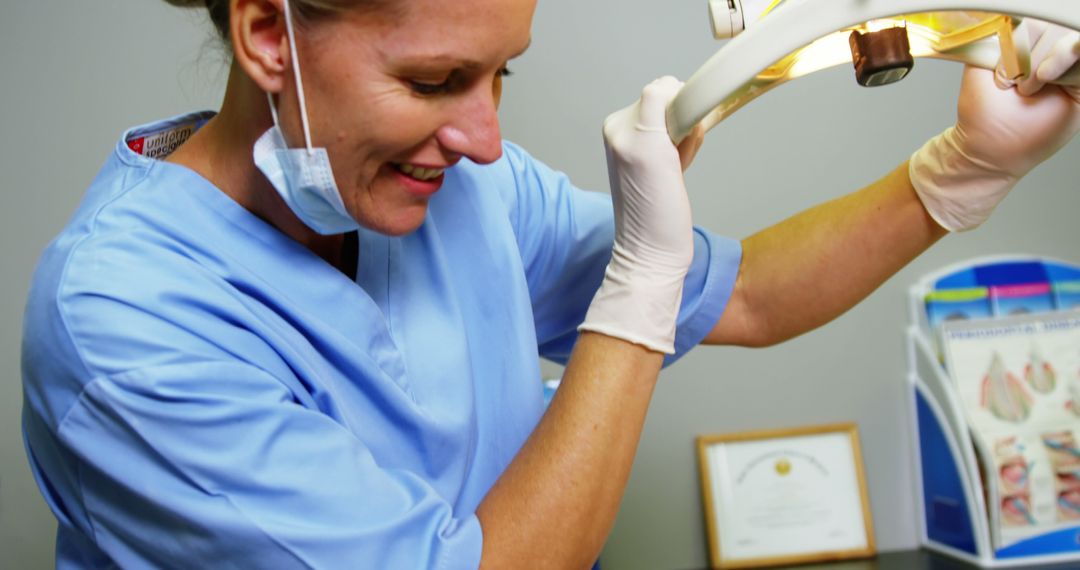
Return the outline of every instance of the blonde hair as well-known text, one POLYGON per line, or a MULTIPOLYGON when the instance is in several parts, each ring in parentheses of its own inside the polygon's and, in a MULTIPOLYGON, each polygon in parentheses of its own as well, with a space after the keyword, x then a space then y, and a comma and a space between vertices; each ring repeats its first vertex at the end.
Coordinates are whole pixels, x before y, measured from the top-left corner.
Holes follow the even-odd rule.
MULTIPOLYGON (((291 5, 297 15, 304 19, 310 19, 322 15, 326 15, 350 9, 365 7, 372 8, 388 4, 388 0, 290 0, 291 5)), ((171 5, 183 8, 205 8, 208 12, 210 19, 221 38, 227 42, 229 37, 229 0, 164 0, 171 5)))

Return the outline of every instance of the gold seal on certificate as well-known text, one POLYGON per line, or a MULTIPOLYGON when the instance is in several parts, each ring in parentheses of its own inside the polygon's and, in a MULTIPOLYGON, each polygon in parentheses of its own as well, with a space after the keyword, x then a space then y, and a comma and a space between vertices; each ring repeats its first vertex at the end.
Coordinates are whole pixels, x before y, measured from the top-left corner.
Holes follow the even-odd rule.
POLYGON ((795 429, 755 432, 697 438, 706 512, 711 564, 719 568, 743 568, 873 556, 875 550, 871 519, 856 428, 853 423, 795 429))

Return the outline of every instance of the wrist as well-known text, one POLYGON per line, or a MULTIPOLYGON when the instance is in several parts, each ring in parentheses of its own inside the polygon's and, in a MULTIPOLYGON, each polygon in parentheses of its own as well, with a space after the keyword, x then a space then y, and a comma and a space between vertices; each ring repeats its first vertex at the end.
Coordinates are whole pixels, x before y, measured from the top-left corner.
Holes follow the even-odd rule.
POLYGON ((964 145, 962 132, 956 127, 952 127, 930 140, 912 155, 909 162, 909 176, 912 186, 927 212, 939 225, 951 232, 958 232, 973 229, 986 221, 1000 202, 1016 184, 1020 177, 970 153, 964 145))
POLYGON ((676 325, 687 267, 675 268, 668 271, 659 271, 654 267, 643 270, 616 253, 606 269, 605 277, 591 303, 583 323, 579 326, 579 330, 596 332, 628 341, 665 354, 673 354, 676 325))

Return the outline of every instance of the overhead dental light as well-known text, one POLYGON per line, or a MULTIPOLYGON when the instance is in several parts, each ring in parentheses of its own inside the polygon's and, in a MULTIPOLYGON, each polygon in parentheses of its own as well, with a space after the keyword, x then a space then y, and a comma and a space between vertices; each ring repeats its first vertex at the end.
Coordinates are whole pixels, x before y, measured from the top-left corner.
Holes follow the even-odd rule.
MULTIPOLYGON (((820 70, 853 62, 857 82, 864 86, 884 85, 904 79, 918 58, 937 58, 993 69, 1001 57, 1007 73, 1015 79, 1030 73, 1030 48, 1025 35, 1012 32, 1025 16, 1080 30, 1080 0, 708 0, 714 34, 718 39, 732 38, 690 78, 667 109, 667 126, 673 141, 681 141, 699 122, 707 130, 757 97, 776 86, 820 70)), ((1080 63, 1056 81, 1061 84, 1080 85, 1080 63)))

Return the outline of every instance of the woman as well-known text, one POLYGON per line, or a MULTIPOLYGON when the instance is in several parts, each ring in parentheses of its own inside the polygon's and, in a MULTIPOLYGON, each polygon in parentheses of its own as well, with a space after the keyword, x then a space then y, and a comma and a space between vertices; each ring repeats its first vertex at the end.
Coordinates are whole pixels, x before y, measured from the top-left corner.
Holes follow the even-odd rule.
POLYGON ((25 429, 32 466, 58 521, 59 566, 432 567, 582 567, 594 560, 611 526, 664 354, 681 354, 700 342, 764 346, 810 329, 841 313, 943 234, 973 224, 1026 171, 1076 132, 1078 102, 1057 87, 1039 95, 1037 113, 1013 91, 998 90, 985 75, 969 74, 960 126, 870 188, 807 212, 738 244, 692 228, 681 173, 696 145, 674 149, 663 130, 663 108, 679 85, 664 79, 647 87, 638 103, 610 117, 605 127, 614 208, 604 195, 585 193, 499 136, 496 112, 507 62, 528 47, 533 0, 208 1, 204 3, 232 47, 234 59, 222 108, 134 128, 126 133, 70 224, 44 254, 31 294, 25 336, 25 429), (562 387, 545 413, 540 395, 537 354, 568 361, 562 387), (1012 128, 1011 143, 977 146, 994 128, 1012 128), (979 203, 954 191, 978 178, 979 203), (782 305, 764 302, 773 287, 787 291, 782 305), (1007 158, 1020 157, 1000 174, 986 169, 1007 158))

